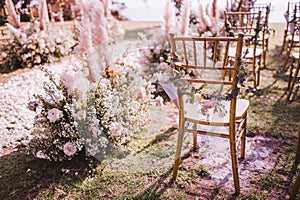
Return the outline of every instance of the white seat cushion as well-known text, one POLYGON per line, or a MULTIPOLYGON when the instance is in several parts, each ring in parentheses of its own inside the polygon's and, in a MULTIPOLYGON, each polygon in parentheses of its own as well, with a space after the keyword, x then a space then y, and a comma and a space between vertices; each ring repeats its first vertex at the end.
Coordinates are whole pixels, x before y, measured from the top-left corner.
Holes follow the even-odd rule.
MULTIPOLYGON (((209 122, 218 123, 229 123, 229 117, 230 101, 225 101, 225 100, 220 102, 221 106, 223 107, 222 112, 217 111, 216 113, 215 111, 215 107, 206 110, 208 115, 204 116, 201 110, 203 108, 202 104, 193 103, 195 104, 185 103, 184 106, 185 118, 186 118, 203 122, 204 124, 209 122)), ((249 101, 244 99, 237 99, 236 110, 236 119, 240 119, 245 113, 247 110, 249 106, 249 101)))

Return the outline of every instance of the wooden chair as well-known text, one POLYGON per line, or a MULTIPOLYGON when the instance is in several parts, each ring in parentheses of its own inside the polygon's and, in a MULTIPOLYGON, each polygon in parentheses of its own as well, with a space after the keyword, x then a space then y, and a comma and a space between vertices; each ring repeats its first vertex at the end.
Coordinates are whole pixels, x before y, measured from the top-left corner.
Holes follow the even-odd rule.
POLYGON ((260 21, 262 29, 260 37, 258 39, 259 45, 262 47, 263 51, 263 65, 265 69, 266 67, 266 58, 269 47, 269 39, 271 32, 271 30, 269 26, 269 15, 271 7, 271 3, 267 3, 263 4, 255 4, 252 6, 244 6, 242 10, 242 12, 257 12, 261 11, 261 16, 260 21))
POLYGON ((60 21, 60 22, 64 21, 63 16, 63 10, 60 2, 58 1, 53 4, 48 4, 49 14, 50 12, 51 22, 53 22, 60 21))
MULTIPOLYGON (((299 171, 294 184, 292 187, 290 194, 290 200, 296 200, 297 195, 300 187, 300 173, 299 171)), ((300 126, 299 124, 298 135, 298 140, 296 152, 296 157, 295 162, 298 166, 300 159, 300 126)))
POLYGON ((287 41, 291 40, 291 34, 293 30, 291 28, 295 27, 293 26, 293 22, 294 24, 296 18, 299 17, 299 10, 300 2, 288 2, 287 10, 285 14, 286 20, 286 26, 284 32, 283 41, 280 53, 280 55, 282 54, 286 46, 287 42, 287 41))
POLYGON ((290 55, 292 55, 292 59, 294 60, 293 64, 292 64, 290 69, 288 85, 287 89, 288 91, 287 96, 287 100, 289 100, 293 91, 293 89, 296 83, 297 78, 298 79, 300 64, 300 49, 298 46, 298 52, 294 52, 290 55))
POLYGON ((33 21, 37 20, 39 16, 38 5, 34 5, 30 7, 30 20, 33 21))
MULTIPOLYGON (((286 40, 287 45, 286 46, 286 50, 285 61, 283 65, 283 71, 285 71, 287 69, 289 58, 294 47, 299 47, 300 44, 298 34, 299 36, 300 26, 300 17, 295 17, 292 23, 290 23, 290 31, 289 35, 286 40)), ((300 13, 300 10, 296 11, 300 13)))
POLYGON ((201 134, 229 139, 233 176, 236 194, 240 193, 240 188, 237 161, 237 144, 241 141, 241 158, 245 157, 245 149, 247 114, 247 110, 249 106, 249 100, 238 99, 236 95, 231 95, 232 97, 230 101, 223 100, 215 101, 213 96, 209 101, 217 103, 222 109, 215 113, 213 109, 206 109, 205 104, 206 100, 200 100, 195 93, 191 98, 195 101, 188 101, 190 92, 192 94, 204 85, 207 85, 207 88, 200 91, 208 90, 211 94, 221 94, 230 90, 232 94, 236 94, 237 90, 238 81, 237 77, 239 73, 240 62, 243 40, 243 34, 239 34, 238 37, 177 37, 173 34, 170 34, 171 53, 175 68, 186 74, 194 74, 190 76, 185 75, 176 79, 175 86, 178 86, 178 96, 180 108, 179 113, 179 125, 177 147, 173 172, 173 179, 176 179, 179 167, 184 133, 193 133, 193 145, 195 150, 197 147, 197 134, 201 134), (228 58, 230 46, 235 46, 235 58, 228 58), (223 71, 231 71, 232 76, 223 76, 223 71), (192 85, 192 90, 186 89, 192 85), (202 113, 203 109, 208 112, 202 113), (192 127, 186 126, 192 124, 192 127))
MULTIPOLYGON (((242 62, 251 65, 250 70, 252 70, 254 88, 257 88, 260 82, 260 73, 262 56, 264 52, 264 48, 259 48, 259 38, 262 28, 261 21, 260 23, 261 15, 261 11, 257 12, 228 12, 224 11, 224 19, 227 32, 227 36, 235 36, 241 32, 245 34, 244 40, 245 44, 242 51, 242 62)), ((229 54, 230 58, 235 56, 234 52, 229 54)))

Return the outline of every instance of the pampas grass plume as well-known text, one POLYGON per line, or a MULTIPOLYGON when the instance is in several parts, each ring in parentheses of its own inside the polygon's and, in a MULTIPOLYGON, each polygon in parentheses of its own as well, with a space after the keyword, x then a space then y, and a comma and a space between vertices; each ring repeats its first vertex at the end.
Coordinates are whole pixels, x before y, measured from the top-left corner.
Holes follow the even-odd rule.
POLYGON ((16 13, 15 7, 12 1, 13 0, 5 0, 6 8, 7 6, 8 18, 8 23, 13 26, 13 27, 17 29, 20 28, 20 21, 18 15, 16 13))

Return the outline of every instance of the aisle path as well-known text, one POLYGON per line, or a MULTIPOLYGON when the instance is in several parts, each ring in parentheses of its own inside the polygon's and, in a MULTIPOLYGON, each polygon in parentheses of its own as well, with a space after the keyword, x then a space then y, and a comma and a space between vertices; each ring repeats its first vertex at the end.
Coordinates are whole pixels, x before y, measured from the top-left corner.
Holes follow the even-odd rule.
MULTIPOLYGON (((33 125, 35 113, 27 108, 27 105, 30 100, 34 99, 33 94, 44 94, 43 85, 44 81, 48 80, 45 76, 43 72, 38 68, 33 68, 31 69, 22 69, 11 74, 0 75, 0 108, 0 151, 5 147, 11 148, 14 147, 22 142, 28 141, 31 137, 31 133, 33 129, 33 125)), ((54 71, 56 75, 60 75, 64 70, 70 67, 69 61, 66 57, 61 63, 52 64, 48 67, 50 71, 54 71)), ((0 154, 1 157, 1 151, 0 154)))

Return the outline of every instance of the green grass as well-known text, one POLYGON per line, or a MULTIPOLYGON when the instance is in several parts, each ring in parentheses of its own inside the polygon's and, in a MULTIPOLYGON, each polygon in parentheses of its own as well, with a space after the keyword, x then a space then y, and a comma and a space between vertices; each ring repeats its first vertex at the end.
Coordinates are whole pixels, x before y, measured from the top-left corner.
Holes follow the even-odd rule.
POLYGON ((283 57, 275 56, 268 58, 268 67, 262 71, 261 84, 261 96, 250 94, 246 96, 251 102, 248 120, 248 139, 262 138, 262 145, 272 153, 270 159, 274 165, 273 169, 256 170, 250 168, 247 180, 241 180, 241 186, 242 194, 238 196, 233 195, 232 181, 225 178, 222 184, 212 178, 212 173, 206 165, 198 164, 201 157, 192 151, 192 139, 189 134, 185 139, 182 157, 178 177, 175 181, 171 180, 172 174, 172 168, 176 148, 177 130, 174 125, 166 121, 167 114, 174 111, 170 105, 160 108, 152 109, 153 119, 149 127, 139 134, 135 138, 129 145, 128 151, 108 158, 98 164, 95 160, 85 158, 81 155, 71 161, 59 163, 53 163, 36 159, 29 155, 24 147, 20 147, 18 151, 0 157, 0 199, 108 199, 216 199, 231 199, 250 200, 283 199, 289 194, 290 185, 294 182, 294 178, 297 168, 294 163, 297 138, 297 131, 300 118, 300 108, 299 97, 295 96, 293 101, 285 101, 287 81, 285 73, 279 70, 283 57))

